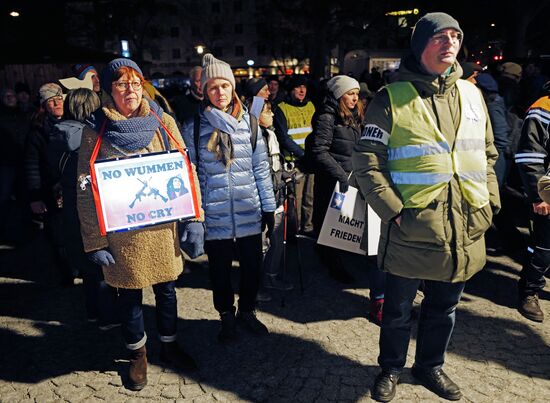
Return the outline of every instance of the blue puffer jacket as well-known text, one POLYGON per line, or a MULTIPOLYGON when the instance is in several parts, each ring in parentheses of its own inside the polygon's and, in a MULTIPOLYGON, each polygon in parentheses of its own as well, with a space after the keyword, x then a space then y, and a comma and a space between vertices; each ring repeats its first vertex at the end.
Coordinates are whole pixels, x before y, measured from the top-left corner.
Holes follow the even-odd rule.
POLYGON ((197 165, 202 197, 202 206, 205 212, 206 240, 214 240, 240 238, 261 233, 262 212, 273 212, 276 207, 266 147, 261 135, 258 135, 256 149, 252 150, 249 116, 247 112, 239 122, 226 113, 215 110, 215 114, 209 113, 210 121, 205 115, 205 111, 200 111, 199 159, 197 164, 194 136, 194 125, 192 121, 187 122, 183 131, 184 140, 189 149, 190 158, 197 165), (227 169, 213 152, 207 151, 207 144, 214 130, 213 122, 224 132, 230 134, 233 146, 234 159, 227 169))

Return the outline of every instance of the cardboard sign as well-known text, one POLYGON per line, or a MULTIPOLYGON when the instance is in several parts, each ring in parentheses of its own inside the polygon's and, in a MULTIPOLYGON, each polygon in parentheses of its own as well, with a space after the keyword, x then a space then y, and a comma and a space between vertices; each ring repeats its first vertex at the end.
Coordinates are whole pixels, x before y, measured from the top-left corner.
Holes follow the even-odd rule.
POLYGON ((98 217, 106 232, 111 232, 138 228, 185 218, 197 217, 199 210, 196 202, 189 162, 183 154, 177 151, 168 153, 155 153, 123 159, 96 161, 94 165, 94 170, 99 196, 99 200, 101 207, 98 211, 98 217))
POLYGON ((328 207, 318 239, 318 243, 338 249, 364 255, 376 255, 379 241, 381 220, 359 195, 357 188, 350 186, 346 193, 339 193, 339 183, 337 182, 328 207), (365 226, 367 226, 368 242, 368 251, 366 252, 360 248, 365 226))

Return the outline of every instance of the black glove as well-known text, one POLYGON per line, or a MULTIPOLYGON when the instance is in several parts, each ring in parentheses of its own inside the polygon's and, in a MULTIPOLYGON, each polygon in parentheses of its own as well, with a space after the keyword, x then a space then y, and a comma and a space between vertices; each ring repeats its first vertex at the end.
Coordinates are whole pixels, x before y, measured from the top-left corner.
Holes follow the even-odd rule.
POLYGON ((115 264, 115 261, 112 255, 108 249, 102 249, 96 251, 87 253, 87 256, 89 260, 98 265, 103 266, 105 267, 110 265, 111 264, 115 264))
POLYGON ((274 228, 275 222, 274 212, 263 212, 262 215, 262 233, 267 227, 267 231, 266 235, 269 239, 272 233, 274 228))
POLYGON ((347 179, 345 180, 343 180, 339 181, 339 185, 340 193, 346 193, 349 188, 349 183, 347 179))

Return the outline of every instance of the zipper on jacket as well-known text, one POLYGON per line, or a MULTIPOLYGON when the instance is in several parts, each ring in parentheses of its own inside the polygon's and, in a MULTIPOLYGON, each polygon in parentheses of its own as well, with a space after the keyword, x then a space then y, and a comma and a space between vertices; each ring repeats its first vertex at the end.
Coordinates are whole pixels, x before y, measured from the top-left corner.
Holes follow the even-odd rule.
POLYGON ((439 76, 438 79, 439 84, 438 87, 438 95, 443 95, 444 93, 445 83, 445 79, 443 76, 439 76))
POLYGON ((232 164, 230 164, 228 172, 228 184, 229 188, 230 206, 230 210, 232 221, 232 236, 234 240, 236 237, 236 226, 234 210, 233 190, 231 178, 232 164))

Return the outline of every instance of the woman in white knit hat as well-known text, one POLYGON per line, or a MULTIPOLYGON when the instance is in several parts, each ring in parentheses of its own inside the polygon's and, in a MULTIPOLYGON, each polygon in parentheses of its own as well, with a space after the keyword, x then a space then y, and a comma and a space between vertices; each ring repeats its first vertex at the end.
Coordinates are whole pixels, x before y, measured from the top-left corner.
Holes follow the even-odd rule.
MULTIPOLYGON (((327 82, 329 93, 320 109, 313 120, 313 132, 310 141, 310 147, 306 147, 306 152, 311 153, 311 160, 314 161, 316 179, 314 191, 314 205, 313 222, 315 231, 319 233, 336 183, 339 183, 340 192, 345 193, 349 186, 348 180, 352 169, 351 155, 354 146, 361 136, 362 126, 364 115, 363 105, 359 100, 360 85, 358 81, 346 75, 339 75, 334 77, 327 82)), ((384 294, 384 282, 385 274, 376 270, 368 270, 369 278, 371 307, 369 317, 374 323, 380 323, 384 294)), ((344 252, 328 247, 320 246, 319 250, 324 262, 329 266, 329 274, 336 280, 343 283, 349 283, 354 280, 346 270, 342 260, 344 252)), ((366 258, 361 257, 361 264, 367 266, 366 258)))
POLYGON ((253 136, 251 124, 257 125, 239 99, 235 91, 235 79, 229 65, 207 53, 203 58, 202 86, 205 96, 200 112, 193 125, 189 125, 184 134, 191 158, 197 165, 206 225, 205 248, 209 261, 209 269, 215 309, 219 312, 221 319, 221 330, 217 338, 223 343, 237 338, 236 323, 240 324, 247 330, 257 335, 268 334, 267 327, 258 320, 255 314, 255 303, 259 285, 262 260, 262 224, 272 229, 276 207, 266 147, 261 135, 253 136), (238 311, 235 316, 234 293, 231 284, 231 267, 236 249, 240 266, 240 277, 238 311))

